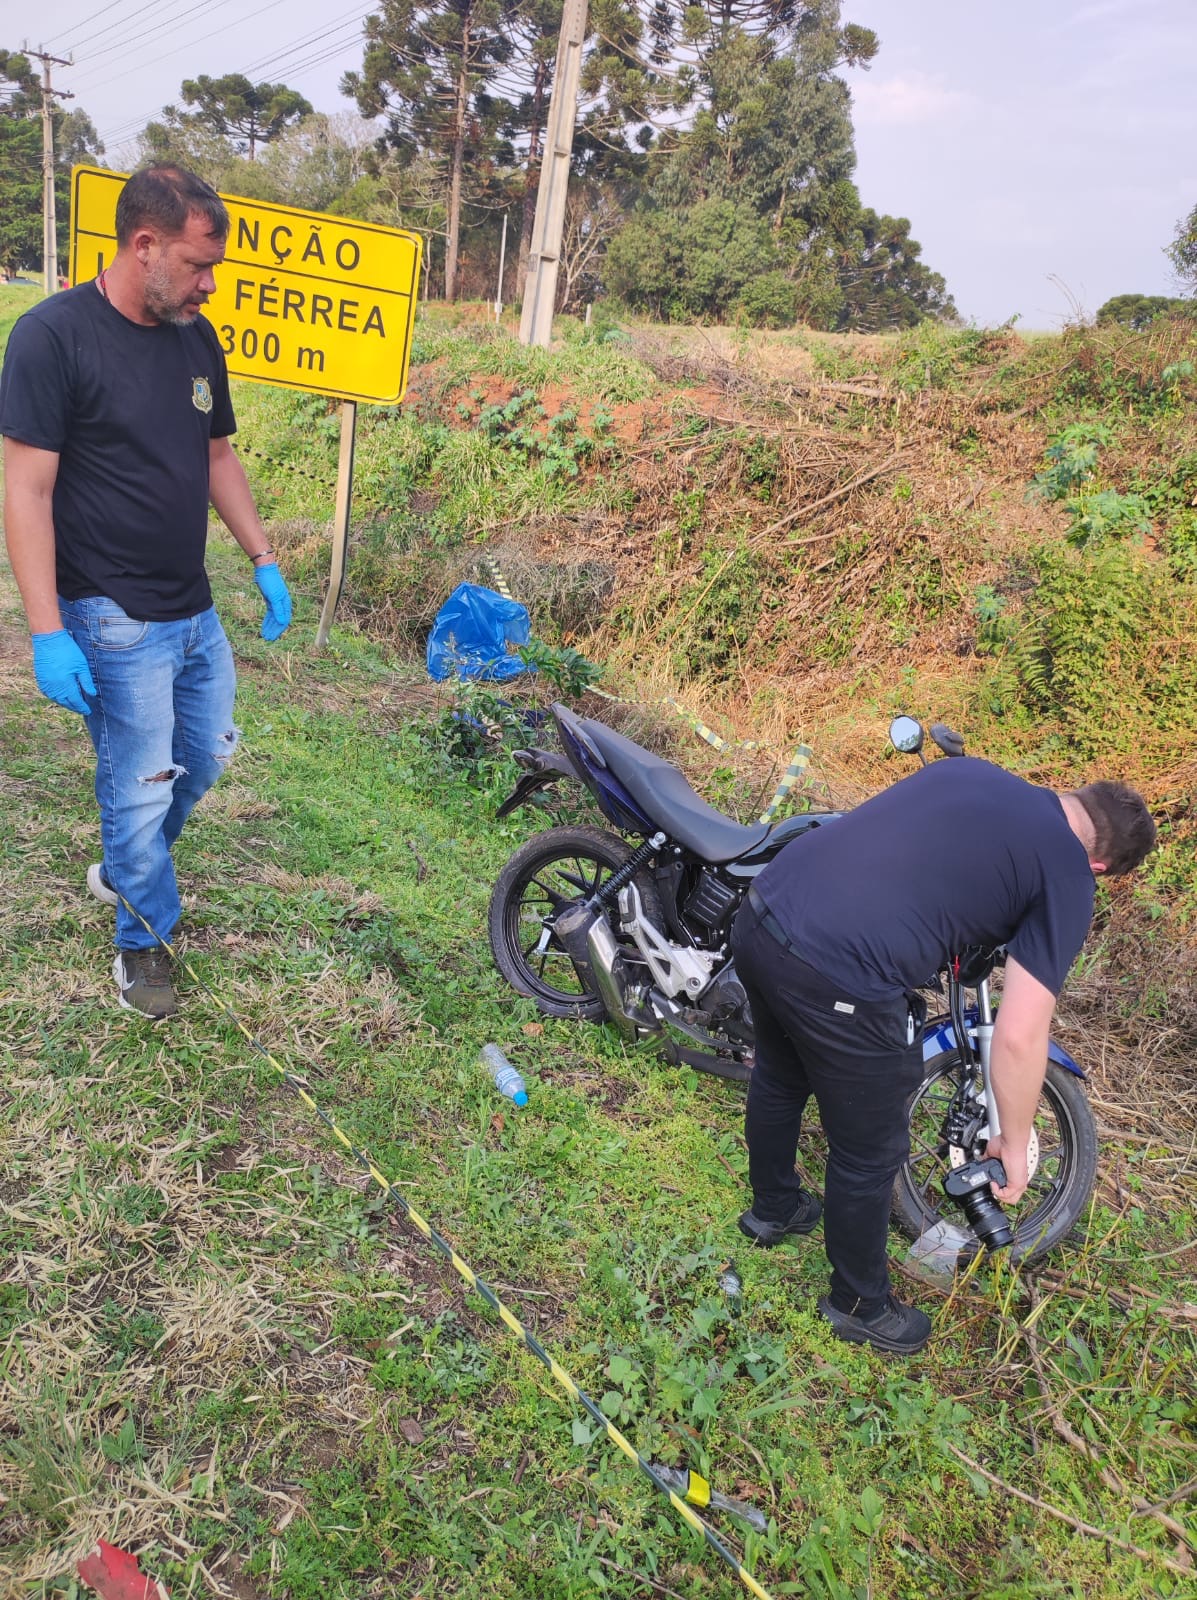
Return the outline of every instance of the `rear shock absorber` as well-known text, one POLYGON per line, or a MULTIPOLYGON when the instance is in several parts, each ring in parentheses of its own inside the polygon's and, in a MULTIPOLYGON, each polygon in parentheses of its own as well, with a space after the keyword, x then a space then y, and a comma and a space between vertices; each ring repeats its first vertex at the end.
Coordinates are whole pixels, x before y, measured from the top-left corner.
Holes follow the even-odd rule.
POLYGON ((619 893, 656 854, 667 841, 664 832, 657 832, 635 849, 629 858, 585 903, 585 909, 594 912, 607 909, 615 904, 619 893))

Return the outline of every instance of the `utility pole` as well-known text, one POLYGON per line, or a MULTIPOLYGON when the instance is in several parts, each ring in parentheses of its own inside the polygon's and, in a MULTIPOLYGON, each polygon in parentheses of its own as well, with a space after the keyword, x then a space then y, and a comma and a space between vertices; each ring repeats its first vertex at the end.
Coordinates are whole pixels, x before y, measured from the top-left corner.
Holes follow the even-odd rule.
POLYGON ((564 10, 539 181, 536 212, 527 270, 519 338, 523 344, 547 346, 550 342, 560 260, 570 160, 575 127, 582 52, 587 20, 587 0, 565 0, 564 10))
MULTIPOLYGON (((22 52, 42 63, 41 83, 43 132, 43 252, 45 291, 48 296, 58 291, 57 237, 56 232, 55 159, 52 115, 54 94, 51 87, 51 65, 73 66, 73 57, 66 59, 53 57, 43 50, 33 51, 25 44, 22 52)), ((57 99, 75 98, 71 92, 58 91, 57 99)))

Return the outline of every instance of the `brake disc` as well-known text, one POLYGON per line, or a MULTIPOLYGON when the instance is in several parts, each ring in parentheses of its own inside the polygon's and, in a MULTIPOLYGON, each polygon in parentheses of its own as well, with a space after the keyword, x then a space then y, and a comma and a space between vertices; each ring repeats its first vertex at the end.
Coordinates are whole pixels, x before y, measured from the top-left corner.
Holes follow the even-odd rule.
MULTIPOLYGON (((1037 1131, 1032 1127, 1028 1143, 1027 1156, 1028 1184, 1034 1177, 1040 1160, 1040 1149, 1037 1131)), ((961 1147, 951 1144, 948 1148, 948 1157, 951 1167, 956 1168, 964 1165, 973 1158, 961 1147)))

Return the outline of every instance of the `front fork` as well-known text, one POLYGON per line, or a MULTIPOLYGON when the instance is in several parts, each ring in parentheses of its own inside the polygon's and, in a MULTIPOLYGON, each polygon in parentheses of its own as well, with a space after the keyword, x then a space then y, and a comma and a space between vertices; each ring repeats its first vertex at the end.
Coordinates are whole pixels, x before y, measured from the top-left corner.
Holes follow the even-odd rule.
POLYGON ((1000 1136, 1000 1119, 991 1080, 991 1058, 994 1029, 994 1019, 988 979, 984 979, 976 985, 978 1019, 975 1031, 983 1081, 987 1112, 987 1127, 981 1130, 982 1135, 991 1139, 1000 1136))

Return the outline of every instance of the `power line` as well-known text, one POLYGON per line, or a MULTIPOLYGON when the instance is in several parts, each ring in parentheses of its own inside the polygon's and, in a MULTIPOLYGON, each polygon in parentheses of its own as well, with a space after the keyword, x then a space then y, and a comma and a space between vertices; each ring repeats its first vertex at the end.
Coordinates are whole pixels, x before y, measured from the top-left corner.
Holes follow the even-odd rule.
MULTIPOLYGON (((146 31, 121 37, 88 57, 79 64, 85 68, 84 86, 87 84, 86 67, 104 57, 118 51, 127 53, 129 49, 148 43, 162 34, 171 31, 186 18, 197 11, 205 10, 210 13, 228 4, 232 0, 196 0, 181 11, 174 12, 160 23, 146 31)), ((135 71, 147 63, 133 63, 126 71, 135 71)), ((176 48, 190 48, 182 45, 176 48)), ((116 76, 126 76, 127 72, 116 76)))
POLYGON ((147 11, 153 10, 165 3, 169 3, 169 0, 146 0, 146 2, 126 16, 117 19, 83 38, 72 41, 70 46, 72 53, 94 40, 102 38, 116 29, 122 28, 147 11))
MULTIPOLYGON (((85 27, 97 18, 116 8, 119 4, 124 4, 126 0, 110 0, 109 4, 96 11, 72 26, 76 28, 85 27)), ((61 39, 64 35, 60 34, 51 38, 50 42, 54 43, 54 38, 61 39)), ((69 26, 65 31, 69 34, 71 30, 69 26)))
MULTIPOLYGON (((368 7, 334 27, 314 31, 286 48, 258 59, 242 70, 245 76, 276 66, 289 73, 305 70, 340 52, 350 41, 357 26, 372 8, 368 7), (351 31, 327 54, 286 67, 281 66, 287 57, 346 27, 351 31)), ((119 142, 139 130, 158 108, 154 108, 143 114, 123 120, 114 127, 104 132, 106 141, 119 142)), ((270 0, 270 3, 240 20, 248 21, 279 4, 283 0, 270 0)), ((126 73, 107 80, 99 87, 105 87, 126 73)), ((177 52, 172 51, 153 59, 162 60, 177 52)), ((155 63, 144 61, 130 71, 155 63)), ((190 48, 190 44, 179 49, 190 48)))
POLYGON ((271 64, 272 69, 293 76, 338 56, 351 44, 356 36, 355 28, 351 28, 349 32, 339 39, 296 61, 285 61, 281 58, 271 64))
MULTIPOLYGON (((207 33, 201 33, 169 50, 147 60, 132 63, 127 69, 90 86, 90 92, 94 93, 120 81, 134 72, 140 72, 147 68, 182 52, 191 50, 207 37, 207 33)), ((284 0, 269 0, 266 4, 239 21, 246 22, 285 2, 284 0)), ((228 0, 217 0, 217 5, 228 3, 228 0)))
POLYGON ((285 49, 274 53, 258 60, 245 69, 246 73, 262 70, 305 48, 316 43, 332 34, 347 28, 352 32, 363 18, 369 14, 371 7, 366 7, 361 12, 341 21, 329 28, 316 31, 299 39, 285 49))

